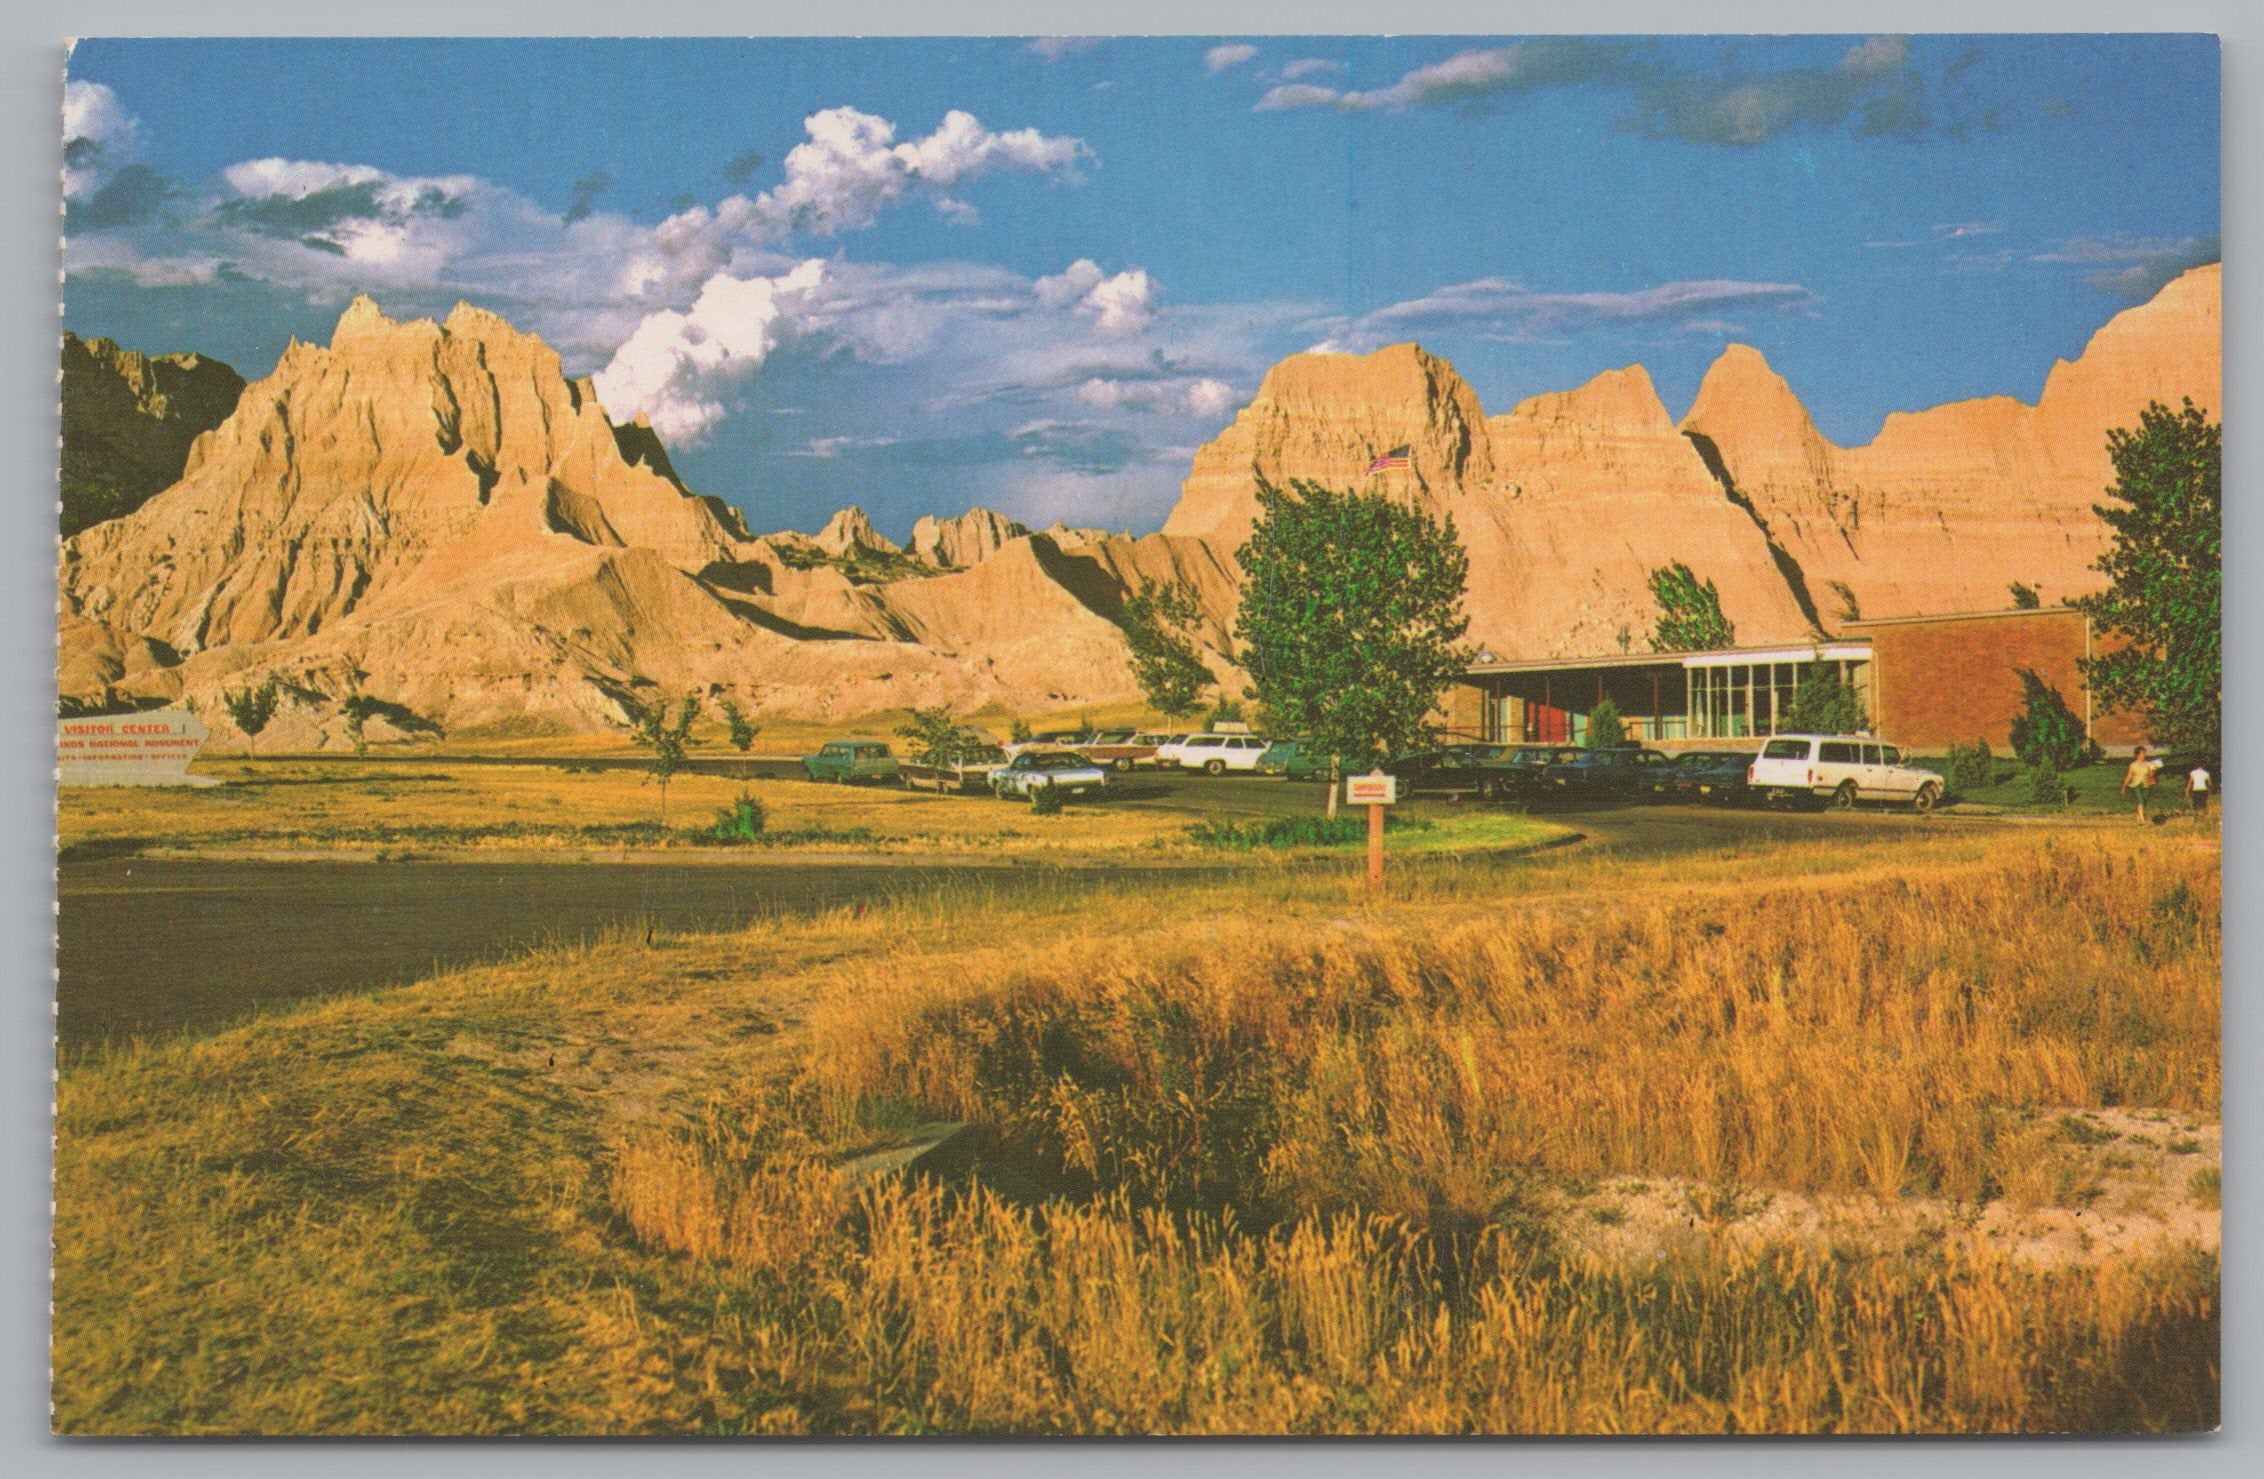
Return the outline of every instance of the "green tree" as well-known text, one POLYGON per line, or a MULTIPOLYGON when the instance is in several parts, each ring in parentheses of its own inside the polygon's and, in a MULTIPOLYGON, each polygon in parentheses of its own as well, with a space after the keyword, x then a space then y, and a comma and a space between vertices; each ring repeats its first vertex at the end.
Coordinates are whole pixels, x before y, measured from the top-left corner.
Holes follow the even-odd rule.
POLYGON ((2014 582, 2008 588, 2014 608, 2027 610, 2040 609, 2040 597, 2038 592, 2032 587, 2023 582, 2014 582))
POLYGON ((1195 711, 1202 691, 1215 677, 1199 655, 1191 637, 1203 615, 1195 590, 1179 582, 1161 583, 1144 578, 1140 590, 1125 600, 1120 621, 1130 648, 1134 673, 1151 706, 1170 719, 1177 720, 1195 711))
POLYGON ((272 676, 258 684, 232 691, 224 689, 222 693, 223 704, 232 721, 246 735, 248 752, 256 754, 256 738, 268 725, 276 713, 280 695, 279 685, 272 676))
POLYGON ((1222 692, 1206 715, 1206 726, 1214 729, 1220 724, 1242 722, 1245 716, 1244 706, 1230 695, 1222 692))
MULTIPOLYGON (((894 733, 911 742, 913 757, 922 765, 941 766, 955 764, 971 749, 981 743, 956 717, 948 705, 911 708, 907 722, 898 727, 894 733)), ((944 790, 944 778, 938 773, 937 790, 944 790)))
POLYGON ((1795 693, 1777 727, 1781 732, 1821 734, 1856 734, 1869 726, 1859 693, 1850 685, 1842 682, 1837 664, 1820 659, 1808 663, 1797 676, 1795 693))
POLYGON ((1417 747, 1443 691, 1466 672, 1475 651, 1459 644, 1469 624, 1461 609, 1469 564, 1451 517, 1442 524, 1425 511, 1384 495, 1341 492, 1300 480, 1285 491, 1260 480, 1258 519, 1236 558, 1246 577, 1235 628, 1253 682, 1249 691, 1281 732, 1308 735, 1331 760, 1330 811, 1334 812, 1343 765, 1417 747))
POLYGON ((2155 740, 2173 747, 2217 751, 2221 742, 2221 429, 2187 398, 2178 412, 2150 402, 2136 431, 2118 428, 2108 432, 2108 448, 2118 478, 2106 495, 2115 502, 2094 507, 2114 532, 2113 546, 2091 567, 2108 577, 2108 589, 2072 603, 2127 646, 2082 660, 2082 672, 2097 702, 2142 713, 2155 740))
POLYGON ((1712 580, 1701 582, 1688 567, 1679 561, 1652 570, 1648 581, 1660 614, 1650 641, 1654 652, 1713 651, 1735 645, 1734 627, 1721 611, 1717 589, 1712 580))
POLYGON ((753 742, 760 731, 760 726, 754 723, 732 698, 726 697, 719 701, 719 711, 726 724, 728 741, 742 756, 742 781, 750 774, 748 757, 753 742))
POLYGON ((1586 748, 1595 749, 1617 746, 1626 743, 1626 730, 1619 707, 1613 700, 1603 699, 1589 712, 1584 744, 1586 748))
POLYGON ((2082 722, 2059 692, 2031 670, 2021 671, 2025 710, 2012 721, 2009 737, 2013 752, 2030 768, 2048 768, 2056 774, 2072 770, 2082 762, 2089 744, 2082 722))
POLYGON ((691 730, 701 708, 697 696, 687 695, 683 700, 673 721, 668 718, 668 707, 664 700, 648 706, 628 700, 632 741, 652 752, 647 768, 648 775, 659 784, 660 791, 660 828, 665 836, 667 812, 667 790, 671 779, 685 767, 692 742, 691 730))

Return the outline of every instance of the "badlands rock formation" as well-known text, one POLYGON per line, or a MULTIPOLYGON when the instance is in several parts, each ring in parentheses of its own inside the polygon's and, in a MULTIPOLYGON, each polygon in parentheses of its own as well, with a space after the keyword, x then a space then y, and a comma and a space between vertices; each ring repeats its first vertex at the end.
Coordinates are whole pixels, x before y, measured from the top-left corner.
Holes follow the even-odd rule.
POLYGON ((923 562, 943 568, 964 568, 981 562, 1011 541, 1026 536, 1030 531, 1020 524, 988 509, 973 509, 951 520, 922 515, 912 532, 911 553, 923 562))
POLYGON ((1825 607, 1824 586, 1838 580, 1855 592, 1865 617, 1994 608, 2004 605, 2008 582, 2024 581, 2053 602, 2097 587, 2090 565, 2107 546, 2109 531, 2091 510, 2114 477, 2105 442, 2107 428, 2134 426, 2149 399, 2175 406, 2188 395, 2213 417, 2221 414, 2221 268, 2213 264, 2186 272, 2148 303, 2119 314, 2095 334, 2078 360, 2056 363, 2035 406, 2002 395, 1890 416, 1868 446, 1840 449, 1818 434, 1795 396, 1755 350, 1734 345, 1709 372, 1682 429, 1800 565, 1825 607))
POLYGON ((1117 615, 1127 584, 1145 574, 1188 580, 1217 615, 1210 628, 1221 646, 1235 581, 1206 545, 1157 535, 1066 550, 1044 535, 1016 534, 968 569, 866 585, 824 555, 897 550, 851 510, 819 536, 750 537, 729 507, 686 491, 647 426, 611 424, 586 381, 569 381, 549 348, 484 311, 460 305, 444 323, 391 321, 365 298, 348 308, 327 347, 294 343, 219 428, 198 441, 179 481, 138 510, 67 539, 61 559, 63 698, 76 706, 195 698, 218 729, 221 691, 272 676, 287 690, 278 742, 308 744, 338 731, 337 703, 358 689, 454 727, 499 723, 585 729, 618 724, 627 701, 694 690, 784 712, 849 715, 912 702, 1038 708, 1136 695, 1117 615))
MULTIPOLYGON (((296 344, 185 452, 178 480, 134 511, 77 532, 62 549, 61 694, 75 707, 193 698, 226 740, 221 690, 274 676, 290 694, 276 736, 286 746, 337 738, 337 703, 357 690, 449 724, 594 729, 618 724, 627 703, 694 690, 776 712, 845 718, 912 703, 1035 710, 1137 697, 1120 624, 1123 599, 1146 579, 1181 581, 1198 592, 1213 670, 1238 687, 1228 636, 1259 479, 1387 490, 1452 517, 1471 554, 1471 640, 1505 658, 1593 655, 1648 646, 1651 569, 1679 559, 1715 583, 1742 642, 1788 641, 1837 624, 1843 582, 1866 616, 2001 608, 2015 580, 2056 599, 2086 589, 2107 532, 2090 509, 2112 477, 2104 436, 2154 399, 2219 408, 2219 272, 2199 268, 2101 328, 2078 360, 2056 365, 2036 406, 1998 397, 1892 416, 1868 447, 1834 447, 1756 350, 1730 346, 1678 426, 1639 365, 1489 417, 1453 367, 1415 346, 1283 360, 1227 430, 1200 451, 1163 533, 1139 539, 1058 525, 1037 533, 987 510, 919 522, 905 551, 850 507, 813 534, 750 535, 729 506, 687 491, 648 425, 613 425, 586 382, 567 380, 553 351, 483 310, 461 306, 443 322, 396 322, 357 299, 326 346, 296 344), (1404 444, 1411 466, 1370 476, 1370 461, 1404 444)), ((111 355, 132 372, 104 369, 102 428, 177 415, 166 363, 111 355)), ((66 404, 67 465, 105 445, 66 404)))
POLYGON ((1676 559, 1715 582, 1742 642, 1788 640, 1837 623, 1843 582, 1867 617, 2003 608, 2011 582, 2024 581, 2053 601, 2097 586, 2089 567, 2108 539, 2092 508, 2113 476, 2104 441, 2108 428, 2134 425, 2145 403, 2190 397, 2215 416, 2221 405, 2220 268, 2198 267, 2100 329, 2079 359, 2055 366, 2035 407, 2002 396, 1891 416, 1868 447, 1838 449, 1818 433, 1796 395, 1753 348, 1732 344, 1707 374, 1692 409, 1677 427, 1639 366, 1605 374, 1576 391, 1541 396, 1490 419, 1452 367, 1409 344, 1363 356, 1300 354, 1278 364, 1232 426, 1200 451, 1165 530, 1233 550, 1247 533, 1261 477, 1279 485, 1298 478, 1403 494, 1455 519, 1471 554, 1471 638, 1507 658, 1590 655, 1643 645, 1655 614, 1647 572, 1676 559), (1403 444, 1411 448, 1409 471, 1365 474, 1370 460, 1403 444))
POLYGON ((67 537, 93 524, 129 513, 180 477, 195 439, 225 421, 245 386, 241 377, 225 363, 195 354, 149 356, 123 349, 106 339, 84 340, 65 332, 61 352, 62 453, 60 474, 62 534, 67 537))

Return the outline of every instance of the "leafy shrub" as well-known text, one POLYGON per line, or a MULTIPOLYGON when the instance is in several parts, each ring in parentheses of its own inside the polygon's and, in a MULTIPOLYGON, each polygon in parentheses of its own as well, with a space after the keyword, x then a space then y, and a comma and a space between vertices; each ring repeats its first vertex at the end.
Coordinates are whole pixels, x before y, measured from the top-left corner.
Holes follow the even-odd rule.
POLYGON ((1977 740, 1967 745, 1952 745, 1948 750, 1945 767, 1949 789, 1954 793, 1967 794, 1991 786, 1996 778, 1993 751, 1987 741, 1977 740))
POLYGON ((1626 728, 1619 708, 1614 701, 1605 698, 1589 713, 1584 746, 1590 749, 1607 748, 1624 744, 1626 740, 1626 728))
POLYGON ((1033 790, 1031 797, 1031 810, 1033 814, 1042 816, 1059 814, 1063 811, 1066 799, 1065 793, 1058 786, 1049 785, 1033 790))
POLYGON ((729 807, 718 810, 711 828, 712 840, 728 844, 749 844, 758 841, 763 835, 767 819, 766 808, 761 801, 743 792, 729 807))
POLYGON ((2031 670, 2022 670, 2025 711, 2012 722, 2010 733, 2011 746, 2029 768, 2047 767, 2058 773, 2076 768, 2084 759, 2088 744, 2082 722, 2057 691, 2031 670))
MULTIPOLYGON (((1191 824, 1187 833, 1197 845, 1225 850, 1250 851, 1262 848, 1283 848, 1344 845, 1364 841, 1368 824, 1364 815, 1346 814, 1331 818, 1307 813, 1261 821, 1214 821, 1191 824)), ((1387 813, 1386 831, 1421 829, 1429 824, 1410 819, 1406 820, 1387 813)))
POLYGON ((2071 791, 2056 768, 2048 764, 2034 765, 2028 773, 2029 797, 2034 804, 2045 806, 2064 806, 2070 798, 2071 791))

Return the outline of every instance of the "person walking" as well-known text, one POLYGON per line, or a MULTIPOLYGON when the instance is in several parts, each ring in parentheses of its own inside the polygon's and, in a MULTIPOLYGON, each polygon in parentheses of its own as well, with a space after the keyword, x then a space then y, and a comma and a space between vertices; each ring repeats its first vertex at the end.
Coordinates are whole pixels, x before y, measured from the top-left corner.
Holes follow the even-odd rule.
POLYGON ((2184 791, 2190 812, 2198 821, 2208 816, 2212 777, 2204 762, 2197 761, 2185 778, 2184 791))
POLYGON ((2121 793, 2126 796, 2136 793, 2136 821, 2142 825, 2148 824, 2146 791, 2155 784, 2157 764, 2149 759, 2145 747, 2139 746, 2123 778, 2121 793))

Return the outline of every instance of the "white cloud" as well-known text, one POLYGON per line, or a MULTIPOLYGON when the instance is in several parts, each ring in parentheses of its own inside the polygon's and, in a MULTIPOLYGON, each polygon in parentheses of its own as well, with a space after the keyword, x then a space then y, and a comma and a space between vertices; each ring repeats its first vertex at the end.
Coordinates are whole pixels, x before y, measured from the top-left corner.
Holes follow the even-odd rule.
POLYGON ((1449 286, 1339 322, 1318 350, 1322 352, 1360 352, 1423 333, 1453 332, 1514 341, 1546 338, 1616 326, 1720 327, 1719 311, 1740 308, 1803 313, 1820 301, 1815 293, 1797 284, 1726 280, 1676 281, 1628 292, 1545 293, 1508 279, 1487 278, 1449 286))
POLYGON ((1205 66, 1208 73, 1214 75, 1248 62, 1257 55, 1257 46, 1246 44, 1223 44, 1212 48, 1204 55, 1205 66))
POLYGON ((1349 70, 1349 65, 1343 61, 1314 57, 1294 59, 1281 67, 1279 75, 1284 82, 1294 82, 1310 76, 1344 72, 1349 70))
MULTIPOLYGON (((1389 87, 1364 91, 1347 91, 1294 81, 1290 69, 1284 69, 1285 83, 1268 91, 1256 106, 1260 112, 1324 106, 1347 112, 1390 110, 1473 102, 1487 97, 1599 79, 1624 66, 1625 48, 1617 43, 1565 37, 1544 37, 1503 47, 1466 49, 1438 62, 1414 68, 1389 87)), ((1326 68, 1300 65, 1295 77, 1326 68)))
POLYGON ((1045 136, 1034 128, 994 133, 968 112, 953 109, 928 137, 897 143, 893 122, 844 106, 821 111, 804 122, 810 139, 789 151, 784 162, 785 180, 753 201, 753 217, 781 233, 828 235, 870 225, 885 208, 917 193, 957 219, 973 219, 973 208, 948 193, 957 186, 998 171, 1021 170, 1076 180, 1078 162, 1091 153, 1079 139, 1045 136))
POLYGON ((1097 48, 1105 38, 1084 36, 1048 36, 1035 38, 1025 45, 1024 51, 1038 55, 1049 64, 1056 62, 1067 56, 1081 54, 1097 48))
POLYGON ((1226 382, 1212 377, 1163 377, 1152 379, 1110 379, 1096 376, 1079 383, 1072 392, 1073 399, 1082 406, 1109 411, 1137 411, 1214 420, 1235 404, 1236 394, 1226 382))
POLYGON ((76 201, 89 198, 132 153, 138 130, 137 121, 129 114, 112 89, 103 84, 72 80, 65 83, 62 122, 64 149, 63 183, 65 199, 76 201))
POLYGON ((758 370, 789 330, 788 313, 822 283, 825 264, 813 259, 778 277, 742 279, 720 273, 709 280, 688 312, 666 310, 648 316, 595 378, 599 399, 616 422, 644 414, 663 438, 683 444, 697 443, 727 413, 718 388, 758 370))
POLYGON ((840 435, 812 439, 802 447, 788 451, 785 455, 822 460, 838 459, 842 452, 885 447, 896 445, 902 439, 892 436, 874 436, 840 435))
POLYGON ((1109 338, 1142 332, 1154 321, 1153 286, 1145 269, 1135 269, 1108 276, 1090 259, 1080 259, 1059 275, 1039 278, 1033 285, 1040 303, 1051 308, 1070 307, 1093 318, 1096 330, 1109 338))

